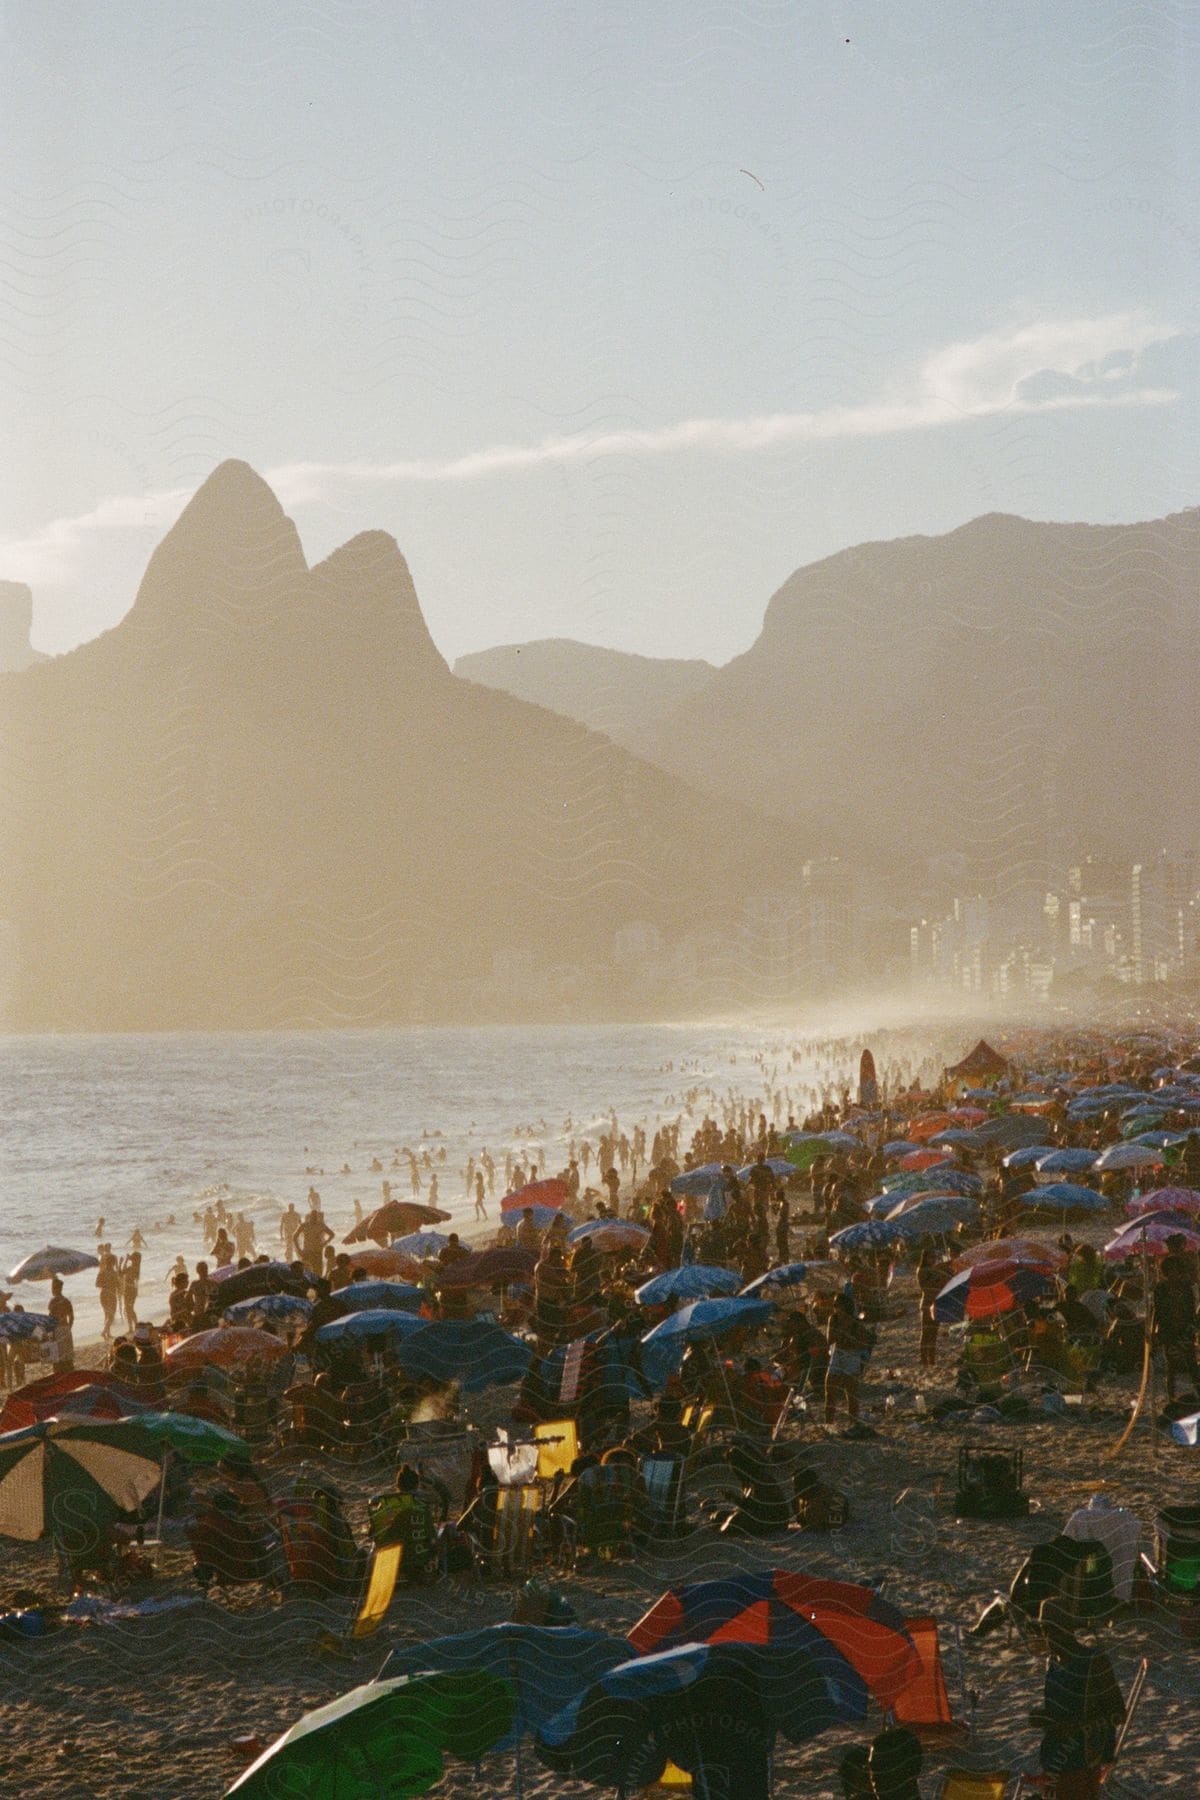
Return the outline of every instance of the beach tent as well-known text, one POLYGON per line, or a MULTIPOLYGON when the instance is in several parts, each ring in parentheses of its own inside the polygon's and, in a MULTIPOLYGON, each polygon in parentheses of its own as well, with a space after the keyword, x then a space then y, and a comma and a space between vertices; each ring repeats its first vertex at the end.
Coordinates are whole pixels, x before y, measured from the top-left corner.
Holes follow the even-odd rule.
POLYGON ((921 1664, 919 1674, 896 1696, 891 1709, 895 1723, 920 1731, 932 1729, 944 1731, 954 1728, 956 1723, 949 1702, 939 1645, 937 1620, 930 1615, 905 1618, 905 1629, 921 1664))
POLYGON ((977 1088, 982 1084, 1000 1080, 1009 1073, 1010 1063, 981 1038, 975 1046, 960 1062, 944 1069, 944 1078, 947 1082, 960 1083, 977 1088))

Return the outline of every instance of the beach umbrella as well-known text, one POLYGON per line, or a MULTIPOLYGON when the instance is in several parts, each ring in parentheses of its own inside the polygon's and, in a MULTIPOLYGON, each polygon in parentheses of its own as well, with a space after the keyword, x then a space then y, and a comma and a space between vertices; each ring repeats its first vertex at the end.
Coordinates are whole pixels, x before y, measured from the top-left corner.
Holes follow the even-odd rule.
POLYGON ((984 1120, 989 1116, 985 1108, 972 1105, 960 1105, 951 1109, 952 1116, 957 1120, 967 1124, 973 1125, 984 1120))
POLYGON ((296 1326, 306 1324, 312 1313, 312 1304, 305 1298, 292 1294, 268 1293, 240 1300, 225 1309, 222 1316, 225 1323, 230 1325, 255 1326, 271 1323, 296 1326))
POLYGON ((322 1344, 363 1343, 401 1338, 414 1331, 422 1329, 427 1322, 411 1312, 374 1308, 350 1313, 331 1320, 320 1326, 314 1334, 317 1342, 322 1344))
POLYGON ((390 1200, 375 1210, 351 1229, 342 1240, 346 1244, 373 1241, 380 1247, 386 1247, 392 1240, 421 1227, 448 1221, 452 1215, 440 1209, 412 1201, 390 1200))
POLYGON ((50 1316, 22 1311, 6 1311, 0 1314, 0 1343, 41 1342, 53 1338, 56 1334, 55 1322, 50 1316))
POLYGON ((68 1248, 47 1246, 22 1260, 9 1274, 8 1279, 12 1282, 51 1280, 54 1276, 65 1277, 100 1267, 98 1258, 91 1253, 68 1248))
POLYGON ((566 1208, 571 1196, 567 1183, 561 1177, 550 1177, 525 1184, 520 1190, 503 1197, 500 1202, 501 1214, 522 1213, 528 1207, 544 1208, 552 1212, 566 1208))
POLYGON ((979 1215, 978 1203, 970 1197, 956 1196, 930 1196, 920 1200, 898 1216, 889 1215, 885 1223, 895 1228, 903 1241, 914 1241, 924 1235, 941 1236, 952 1234, 959 1226, 977 1224, 979 1215))
POLYGON ((974 1135, 986 1144, 994 1144, 1010 1150, 1026 1145, 1042 1143, 1045 1137, 1045 1125, 1039 1119, 1023 1114, 1005 1114, 998 1117, 987 1120, 975 1128, 974 1135))
POLYGON ((1005 1169, 1017 1169, 1029 1166, 1036 1166, 1042 1157, 1056 1153, 1053 1146, 1041 1144, 1022 1145, 1002 1158, 1005 1169))
MULTIPOLYGON (((771 1174, 781 1181, 786 1181, 796 1174, 796 1166, 785 1158, 778 1156, 767 1156, 764 1161, 771 1174)), ((736 1171, 739 1181, 748 1182, 757 1164, 750 1163, 736 1171)))
POLYGON ((212 1465, 228 1458, 243 1461, 249 1460, 250 1451, 243 1439, 232 1431, 211 1421, 198 1418, 186 1413, 147 1411, 139 1415, 139 1423, 160 1449, 172 1449, 190 1463, 212 1465))
POLYGON ((956 1323, 964 1319, 979 1319, 993 1317, 1055 1291, 1054 1279, 1050 1273, 1021 1262, 1002 1260, 978 1262, 955 1275, 937 1295, 934 1304, 935 1315, 942 1323, 956 1323))
POLYGON ((802 1646, 723 1642, 685 1645, 616 1665, 580 1694, 536 1735, 538 1754, 553 1770, 631 1794, 657 1779, 667 1759, 705 1779, 705 1770, 722 1769, 720 1792, 754 1797, 767 1792, 767 1755, 776 1731, 799 1744, 839 1721, 838 1705, 817 1659, 802 1646))
POLYGON ((423 1671, 481 1671, 512 1683, 515 1701, 511 1725, 489 1748, 493 1750, 515 1749, 522 1737, 540 1729, 586 1687, 608 1669, 629 1659, 629 1646, 624 1638, 576 1626, 550 1627, 507 1622, 444 1637, 392 1652, 381 1674, 386 1678, 423 1671))
POLYGON ((948 1112, 921 1115, 910 1121, 908 1127, 908 1135, 919 1142, 923 1142, 939 1132, 954 1128, 957 1122, 954 1116, 948 1112))
POLYGON ((48 1399, 32 1406, 5 1407, 0 1417, 0 1430, 13 1430, 45 1419, 71 1417, 112 1421, 132 1417, 141 1417, 150 1411, 149 1403, 118 1390, 86 1382, 53 1399, 48 1399))
POLYGON ((275 1261, 249 1264, 244 1270, 233 1266, 217 1271, 213 1277, 215 1304, 224 1309, 248 1299, 274 1294, 282 1294, 305 1298, 315 1279, 306 1271, 298 1274, 287 1264, 275 1261))
POLYGON ((901 1611, 868 1585, 815 1577, 785 1569, 754 1568, 672 1589, 663 1594, 628 1633, 630 1646, 644 1656, 689 1644, 733 1642, 801 1647, 813 1656, 834 1693, 840 1717, 863 1718, 870 1696, 888 1708, 919 1674, 921 1665, 901 1611))
POLYGON ((701 1197, 707 1196, 714 1186, 720 1185, 723 1181, 722 1165, 715 1163, 709 1163, 676 1175, 670 1182, 671 1193, 701 1197))
POLYGON ((426 1793, 443 1776, 445 1753, 473 1762, 511 1729, 515 1703, 512 1684, 486 1671, 423 1672, 359 1686, 305 1715, 265 1751, 226 1792, 246 1800, 388 1800, 401 1800, 426 1793))
POLYGON ((223 1326, 204 1330, 181 1340, 167 1349, 165 1361, 169 1369, 191 1369, 210 1365, 221 1369, 248 1368, 257 1363, 268 1363, 276 1361, 288 1354, 287 1347, 280 1339, 260 1328, 241 1326, 223 1326))
POLYGON ((569 1227, 574 1224, 573 1218, 563 1209, 537 1204, 531 1204, 517 1212, 511 1210, 504 1215, 510 1225, 528 1215, 532 1218, 532 1222, 538 1230, 544 1231, 557 1221, 562 1225, 569 1227))
POLYGON ((1127 1213, 1135 1215, 1165 1209, 1188 1214, 1200 1214, 1200 1191, 1172 1186, 1147 1191, 1128 1200, 1125 1209, 1127 1213))
POLYGON ((1158 1207, 1127 1220, 1118 1227, 1114 1235, 1118 1237, 1130 1237, 1138 1235, 1146 1226, 1161 1225, 1165 1227, 1176 1227, 1185 1231, 1198 1229, 1196 1218, 1188 1210, 1172 1207, 1158 1207))
POLYGON ((392 1246, 387 1248, 369 1247, 356 1251, 352 1261, 353 1270, 363 1270, 369 1277, 387 1280, 395 1278, 402 1281, 423 1280, 426 1273, 417 1259, 404 1251, 392 1246))
POLYGON ((1162 1166, 1162 1153, 1149 1146, 1125 1143, 1111 1145, 1100 1154, 1093 1166, 1094 1172, 1099 1174, 1162 1166))
POLYGON ((395 1354, 400 1365, 409 1376, 444 1384, 457 1379, 465 1393, 523 1380, 532 1356, 531 1346, 504 1331, 500 1326, 485 1320, 454 1321, 446 1320, 421 1324, 421 1328, 407 1333, 397 1342, 395 1354))
POLYGON ((958 1148, 981 1149, 986 1147, 986 1140, 981 1139, 972 1128, 965 1127, 952 1127, 938 1133, 928 1140, 930 1151, 943 1151, 948 1148, 958 1148))
POLYGON ((1170 1430, 1173 1441, 1185 1447, 1200 1447, 1200 1411, 1172 1422, 1170 1430))
POLYGON ((692 1263, 657 1275, 635 1290, 634 1299, 643 1306, 657 1306, 680 1300, 693 1300, 722 1294, 729 1295, 736 1294, 743 1283, 738 1272, 721 1267, 692 1263))
POLYGON ((441 1290, 461 1288, 505 1286, 530 1281, 537 1260, 533 1253, 518 1245, 493 1248, 464 1256, 437 1272, 434 1278, 435 1285, 441 1290))
MULTIPOLYGON (((106 1392, 113 1396, 113 1409, 108 1416, 112 1418, 130 1416, 145 1404, 131 1388, 106 1371, 78 1369, 57 1373, 23 1385, 8 1396, 0 1413, 0 1432, 14 1430, 72 1411, 76 1395, 84 1394, 88 1397, 83 1403, 94 1416, 102 1416, 95 1396, 106 1392)), ((0 1314, 0 1321, 7 1317, 16 1315, 0 1314)))
POLYGON ((36 1541, 52 1526, 76 1526, 84 1533, 140 1506, 159 1484, 161 1473, 157 1445, 134 1418, 110 1422, 63 1417, 48 1419, 0 1436, 0 1535, 23 1541, 36 1541))
POLYGON ((1018 1197, 1021 1210, 1036 1211, 1043 1210, 1061 1213, 1067 1211, 1099 1213, 1108 1210, 1108 1199, 1094 1189, 1069 1182, 1055 1182, 1033 1189, 1018 1197))
POLYGON ((692 1302, 659 1323, 643 1336, 642 1344, 656 1344, 676 1340, 689 1342, 722 1336, 731 1330, 763 1323, 771 1317, 773 1309, 765 1300, 737 1296, 703 1299, 692 1302))
POLYGON ((1130 1142, 1162 1151, 1174 1149, 1187 1141, 1192 1132, 1184 1131, 1148 1130, 1131 1139, 1130 1142))
POLYGON ((1067 1255, 1055 1246, 1036 1239, 1024 1237, 1012 1237, 995 1240, 986 1240, 958 1253, 953 1260, 952 1267, 959 1271, 981 1262, 1011 1261, 1052 1272, 1064 1269, 1068 1261, 1067 1255))
POLYGON ((606 1254, 640 1250, 648 1243, 651 1235, 649 1228, 635 1221, 615 1219, 589 1220, 568 1233, 567 1243, 573 1244, 589 1240, 599 1252, 606 1254))
POLYGON ((419 1230, 408 1234, 393 1241, 390 1248, 417 1259, 435 1258, 449 1243, 449 1236, 433 1230, 419 1230))
POLYGON ((893 1246, 901 1241, 903 1235, 896 1222, 882 1219, 867 1219, 843 1228, 829 1238, 830 1248, 840 1251, 893 1246))
POLYGON ((1097 1159, 1096 1152, 1080 1147, 1053 1150, 1039 1159, 1035 1165, 1038 1177, 1086 1173, 1094 1167, 1097 1159))
POLYGON ((911 1140, 902 1139, 886 1142, 882 1148, 882 1153, 886 1158, 895 1159, 909 1153, 920 1150, 921 1147, 911 1140))
POLYGON ((1125 1229, 1104 1246, 1103 1255, 1107 1261, 1120 1262, 1140 1257, 1144 1253, 1154 1257, 1165 1256, 1168 1250, 1168 1239, 1177 1236, 1183 1238, 1185 1250, 1194 1253, 1200 1250, 1200 1232, 1194 1219, 1184 1225, 1177 1220, 1165 1221, 1149 1218, 1133 1227, 1125 1229))
POLYGON ((753 1280, 740 1290, 743 1296, 774 1299, 776 1292, 800 1287, 806 1282, 810 1264, 801 1262, 795 1262, 777 1266, 753 1280))
POLYGON ((882 1191, 899 1197, 905 1193, 952 1191, 976 1194, 982 1189, 982 1179, 972 1172, 949 1165, 943 1165, 933 1170, 908 1172, 885 1177, 881 1183, 882 1191))
POLYGON ((370 1309, 385 1309, 411 1313, 417 1313, 428 1297, 424 1288, 404 1283, 368 1279, 350 1283, 332 1294, 331 1299, 340 1309, 339 1316, 370 1309))
POLYGON ((839 1146, 834 1140, 832 1134, 825 1134, 820 1136, 807 1138, 800 1142, 789 1145, 786 1151, 786 1160, 793 1166, 793 1170, 806 1171, 818 1160, 839 1154, 839 1146))
POLYGON ((952 1166, 951 1160, 933 1149, 919 1149, 902 1156, 898 1165, 901 1169, 918 1172, 933 1169, 952 1166))

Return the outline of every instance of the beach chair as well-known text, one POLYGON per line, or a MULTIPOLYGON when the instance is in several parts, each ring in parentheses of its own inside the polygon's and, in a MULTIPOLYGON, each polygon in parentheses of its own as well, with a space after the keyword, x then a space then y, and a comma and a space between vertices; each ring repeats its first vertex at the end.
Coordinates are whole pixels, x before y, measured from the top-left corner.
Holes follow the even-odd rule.
POLYGON ((639 1462, 639 1470, 646 1492, 646 1529, 650 1536, 677 1536, 682 1531, 685 1521, 684 1494, 684 1464, 680 1458, 671 1456, 643 1456, 639 1462))
MULTIPOLYGON (((1148 1660, 1143 1658, 1139 1664, 1129 1691, 1121 1721, 1116 1734, 1112 1758, 1099 1770, 1098 1785, 1101 1791, 1115 1781, 1115 1767, 1128 1736, 1143 1690, 1148 1670, 1148 1660)), ((1021 1772, 1016 1800, 1022 1795, 1035 1794, 1043 1796, 1043 1800, 1054 1800, 1057 1792, 1057 1779, 1055 1775, 1031 1772, 1021 1772)))
POLYGON ((382 1623, 392 1602, 404 1552, 401 1542, 375 1548, 372 1556, 365 1594, 350 1635, 356 1640, 371 1636, 382 1623))
POLYGON ((533 1558, 533 1548, 540 1516, 543 1490, 535 1483, 496 1489, 494 1519, 487 1554, 488 1567, 493 1575, 524 1578, 528 1575, 533 1558))
POLYGON ((537 1446, 536 1480, 549 1484, 569 1477, 579 1454, 579 1436, 575 1419, 564 1418, 537 1424, 534 1428, 534 1440, 537 1446))
POLYGON ((958 1768, 952 1768, 946 1772, 942 1786, 938 1792, 938 1800, 1004 1800, 1013 1778, 1009 1771, 975 1771, 958 1768))

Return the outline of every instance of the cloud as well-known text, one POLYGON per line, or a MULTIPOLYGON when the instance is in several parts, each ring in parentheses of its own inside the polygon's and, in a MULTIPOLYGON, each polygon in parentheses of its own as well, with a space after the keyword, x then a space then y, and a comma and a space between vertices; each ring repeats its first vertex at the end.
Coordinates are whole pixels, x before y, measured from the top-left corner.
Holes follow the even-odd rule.
POLYGON ((1142 351, 1180 335, 1176 328, 1138 313, 1123 312, 1096 319, 1037 323, 946 346, 927 357, 893 393, 865 404, 735 418, 701 417, 659 427, 547 436, 531 445, 497 444, 456 457, 379 462, 312 462, 283 464, 267 473, 285 505, 317 501, 336 483, 383 485, 429 482, 461 482, 615 455, 662 456, 691 451, 730 455, 758 453, 796 443, 891 436, 1000 415, 1037 414, 1078 408, 1167 404, 1177 397, 1172 389, 1136 386, 1132 380, 1142 351), (1059 384, 1052 390, 1029 385, 1052 378, 1059 384))
MULTIPOLYGON (((736 418, 699 417, 661 426, 549 435, 531 444, 500 443, 452 457, 397 460, 288 462, 265 472, 283 504, 294 507, 319 502, 346 485, 387 486, 421 483, 460 483, 617 456, 662 457, 683 454, 752 455, 807 442, 879 438, 936 429, 997 416, 1033 415, 1080 409, 1162 405, 1178 398, 1172 389, 1136 384, 1139 360, 1146 350, 1182 335, 1177 328, 1141 312, 1126 311, 1095 318, 1035 322, 940 347, 895 381, 888 392, 868 403, 736 418)), ((113 496, 78 517, 57 519, 25 538, 0 541, 0 576, 40 586, 60 586, 78 580, 107 540, 132 533, 160 536, 189 496, 183 489, 136 496, 113 496)))

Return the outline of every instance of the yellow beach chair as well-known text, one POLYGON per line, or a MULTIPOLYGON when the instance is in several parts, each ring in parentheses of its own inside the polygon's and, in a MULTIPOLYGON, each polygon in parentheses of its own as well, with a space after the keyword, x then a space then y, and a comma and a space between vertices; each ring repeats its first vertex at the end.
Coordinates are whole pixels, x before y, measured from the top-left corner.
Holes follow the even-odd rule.
POLYGON ((353 1626, 351 1635, 355 1639, 364 1638, 374 1633, 382 1623, 391 1605, 400 1571, 404 1547, 402 1543, 390 1543, 373 1551, 367 1585, 362 1604, 353 1626))

